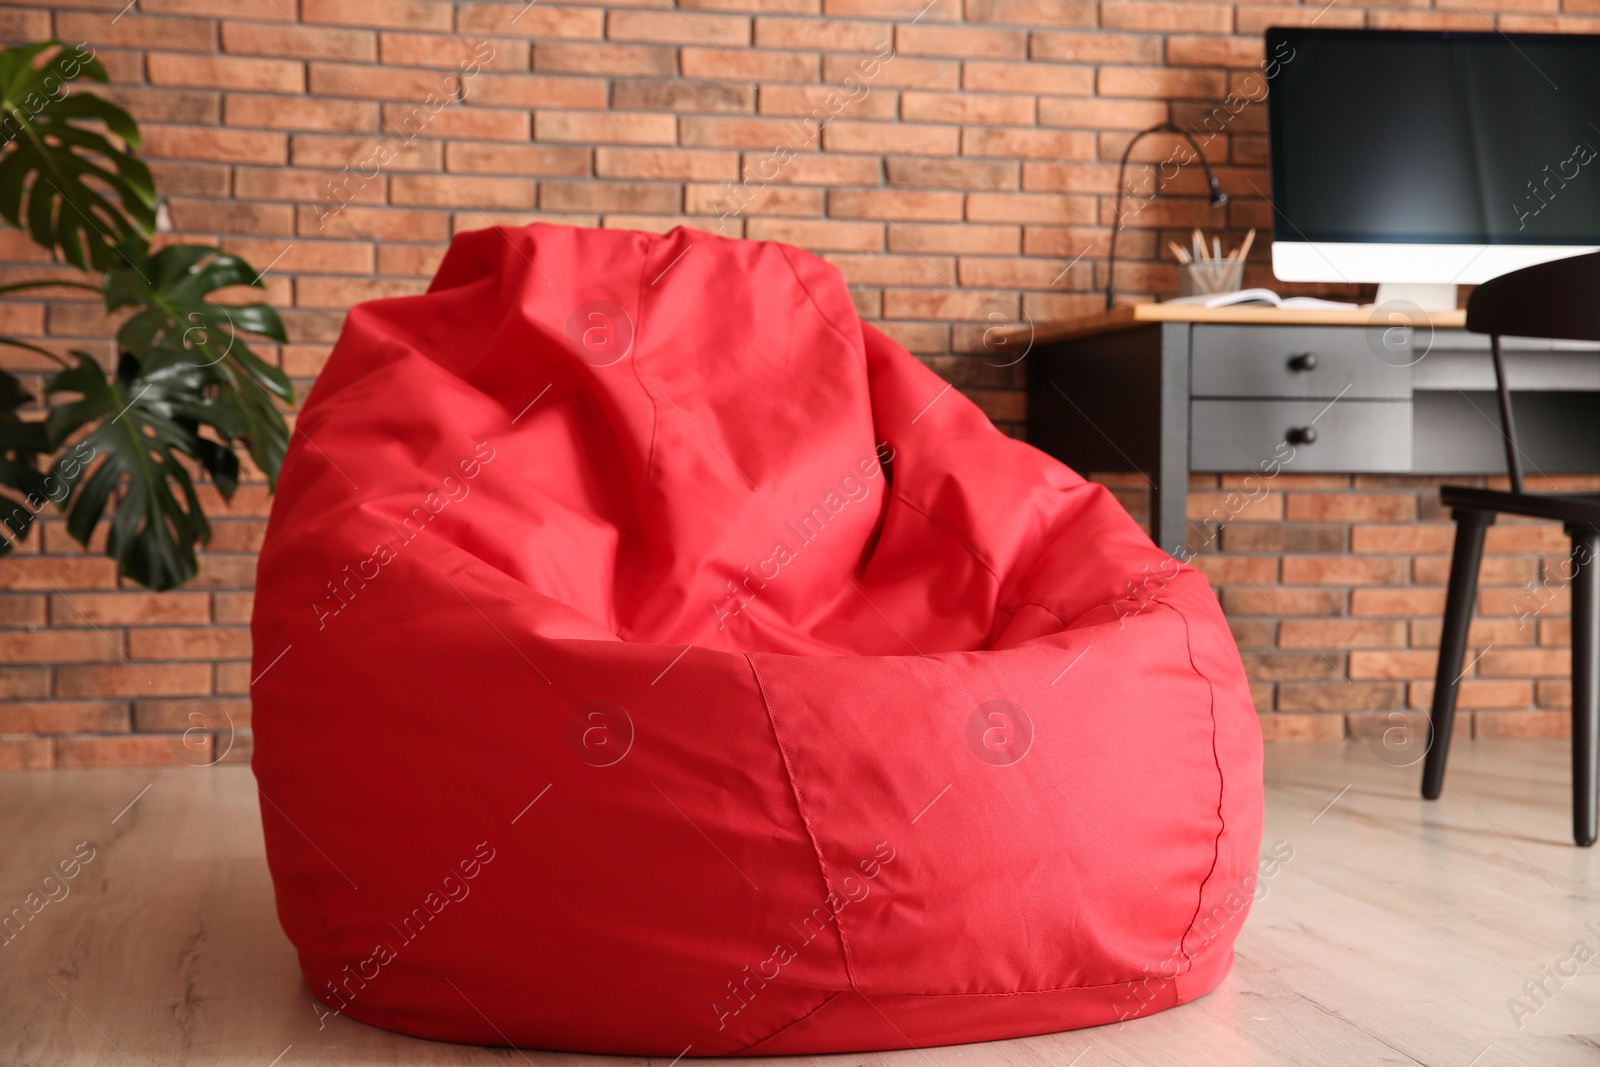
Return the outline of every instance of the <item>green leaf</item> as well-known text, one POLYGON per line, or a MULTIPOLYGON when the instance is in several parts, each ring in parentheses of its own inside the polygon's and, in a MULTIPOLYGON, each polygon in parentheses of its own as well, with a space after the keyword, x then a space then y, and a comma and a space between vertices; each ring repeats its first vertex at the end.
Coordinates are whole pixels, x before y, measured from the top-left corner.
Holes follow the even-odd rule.
POLYGON ((0 217, 27 230, 39 245, 55 250, 72 266, 105 270, 125 259, 118 247, 130 241, 141 246, 155 225, 155 195, 150 170, 130 153, 139 147, 138 127, 125 110, 81 90, 67 92, 76 77, 106 82, 104 67, 89 54, 54 40, 0 52, 0 217), (87 123, 99 123, 127 146, 121 149, 87 123), (35 60, 49 48, 58 49, 36 69, 35 60))
POLYGON ((209 425, 225 442, 244 433, 244 420, 235 410, 206 394, 214 375, 207 369, 184 360, 183 353, 164 353, 139 365, 135 377, 110 379, 89 354, 75 351, 76 364, 52 377, 46 385, 47 395, 76 394, 78 398, 54 406, 46 422, 49 440, 57 448, 86 427, 92 427, 58 463, 56 473, 67 486, 68 533, 84 545, 115 497, 106 550, 128 576, 151 590, 167 590, 183 584, 197 573, 195 546, 210 539, 210 527, 202 511, 184 457, 210 467, 220 446, 199 437, 198 428, 209 425))
POLYGON ((175 359, 212 372, 216 402, 232 411, 243 427, 237 437, 245 442, 252 458, 274 485, 289 441, 289 428, 275 401, 294 404, 294 390, 286 374, 251 351, 245 335, 261 336, 283 343, 288 339, 280 316, 264 302, 233 306, 208 299, 219 290, 240 285, 264 288, 256 272, 245 260, 208 246, 176 245, 107 272, 104 281, 105 300, 109 311, 131 306, 135 312, 118 331, 117 342, 143 364, 157 357, 175 359))
POLYGON ((45 476, 38 471, 38 457, 49 448, 44 423, 23 420, 18 411, 34 399, 13 375, 0 370, 0 487, 16 491, 18 497, 0 491, 0 557, 13 550, 13 542, 25 538, 37 513, 49 498, 49 487, 45 476))

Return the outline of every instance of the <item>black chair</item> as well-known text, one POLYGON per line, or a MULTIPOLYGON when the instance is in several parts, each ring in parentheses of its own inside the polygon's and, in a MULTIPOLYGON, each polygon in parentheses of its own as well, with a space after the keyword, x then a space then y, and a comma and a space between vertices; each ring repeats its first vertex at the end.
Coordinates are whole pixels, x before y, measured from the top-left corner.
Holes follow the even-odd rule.
MULTIPOLYGON (((1431 715, 1432 733, 1424 769, 1422 795, 1435 800, 1441 793, 1486 530, 1501 512, 1562 522, 1571 541, 1572 709, 1572 767, 1574 834, 1577 845, 1592 846, 1597 839, 1597 771, 1600 767, 1600 494, 1533 494, 1524 491, 1521 459, 1500 346, 1501 336, 1600 341, 1600 252, 1532 266, 1494 279, 1477 287, 1468 301, 1466 328, 1490 336, 1510 487, 1509 492, 1454 486, 1441 487, 1441 502, 1451 509, 1456 530, 1431 715)), ((1599 412, 1592 432, 1600 436, 1599 412)))

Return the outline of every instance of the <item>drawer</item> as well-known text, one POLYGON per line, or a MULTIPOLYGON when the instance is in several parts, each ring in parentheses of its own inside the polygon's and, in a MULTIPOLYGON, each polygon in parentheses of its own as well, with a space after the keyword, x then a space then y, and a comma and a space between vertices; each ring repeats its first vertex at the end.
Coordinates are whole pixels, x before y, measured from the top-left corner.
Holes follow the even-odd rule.
POLYGON ((1383 399, 1406 399, 1411 392, 1411 355, 1415 332, 1407 328, 1384 330, 1355 326, 1330 327, 1312 326, 1195 325, 1191 337, 1191 391, 1194 396, 1220 397, 1309 398, 1383 399))
POLYGON ((1190 470, 1208 472, 1232 472, 1269 469, 1272 463, 1292 472, 1405 472, 1412 466, 1412 403, 1401 401, 1345 400, 1333 402, 1322 400, 1193 400, 1191 407, 1190 470), (1297 430, 1304 434, 1308 429, 1316 438, 1308 443, 1291 443, 1297 430))

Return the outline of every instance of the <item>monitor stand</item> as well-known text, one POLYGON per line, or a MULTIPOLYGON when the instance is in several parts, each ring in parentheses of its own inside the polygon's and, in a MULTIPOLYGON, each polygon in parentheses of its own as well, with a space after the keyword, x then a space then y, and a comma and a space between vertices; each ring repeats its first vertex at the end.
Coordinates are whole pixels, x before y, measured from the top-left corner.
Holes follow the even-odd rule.
POLYGON ((1455 284, 1387 283, 1379 283, 1375 299, 1375 306, 1384 306, 1395 303, 1411 306, 1423 310, 1453 310, 1457 308, 1457 288, 1455 284))

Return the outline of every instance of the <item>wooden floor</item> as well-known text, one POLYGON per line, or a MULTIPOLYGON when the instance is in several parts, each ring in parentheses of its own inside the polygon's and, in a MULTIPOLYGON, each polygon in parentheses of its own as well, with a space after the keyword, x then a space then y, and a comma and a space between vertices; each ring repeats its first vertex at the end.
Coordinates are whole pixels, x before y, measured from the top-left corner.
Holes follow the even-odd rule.
MULTIPOLYGON (((1418 768, 1387 766, 1365 744, 1269 746, 1266 844, 1292 850, 1243 930, 1236 969, 1220 990, 1193 1004, 1121 1026, 984 1045, 817 1059, 841 1067, 883 1062, 891 1067, 1169 1065, 1266 1065, 1423 1064, 1440 1067, 1556 1066, 1600 1063, 1600 852, 1571 845, 1565 744, 1479 741, 1458 745, 1443 801, 1430 805, 1417 798, 1418 768), (1564 970, 1572 977, 1544 982, 1549 995, 1531 999, 1523 983, 1564 970)), ((62 899, 47 904, 0 952, 0 1063, 30 1065, 205 1065, 528 1064, 616 1063, 604 1058, 446 1045, 409 1039, 339 1018, 321 1032, 273 910, 252 777, 244 766, 211 769, 46 771, 0 774, 0 913, 9 912, 84 838, 95 850, 62 899)))

